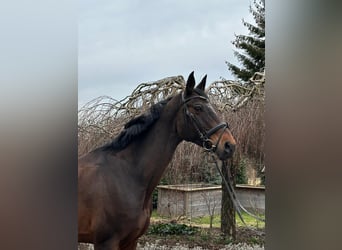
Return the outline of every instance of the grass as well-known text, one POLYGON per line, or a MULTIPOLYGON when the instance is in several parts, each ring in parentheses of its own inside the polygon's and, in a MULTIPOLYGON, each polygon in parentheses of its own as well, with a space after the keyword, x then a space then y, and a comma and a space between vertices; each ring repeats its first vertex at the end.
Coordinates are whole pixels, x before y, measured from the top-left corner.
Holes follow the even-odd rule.
MULTIPOLYGON (((265 222, 259 221, 254 218, 246 213, 244 212, 242 212, 242 216, 245 222, 249 227, 264 228, 265 226, 265 222)), ((203 217, 193 218, 192 221, 193 222, 197 224, 201 224, 208 225, 210 224, 210 218, 209 216, 205 216, 203 217)), ((219 215, 215 215, 213 221, 213 227, 220 227, 221 223, 221 216, 219 215)), ((236 214, 236 220, 237 226, 241 226, 241 227, 245 226, 238 216, 238 214, 236 214)))
MULTIPOLYGON (((242 216, 248 227, 262 228, 261 229, 265 227, 265 222, 259 221, 254 218, 246 213, 242 211, 242 216)), ((204 217, 192 218, 190 221, 188 218, 187 222, 191 224, 192 223, 202 226, 208 227, 210 224, 210 216, 202 216, 204 217)), ((215 228, 219 228, 221 224, 221 216, 219 215, 215 215, 213 221, 213 227, 215 228)), ((169 220, 169 218, 160 216, 157 213, 155 209, 152 213, 152 219, 157 220, 169 220)), ((245 226, 236 213, 236 220, 237 226, 241 227, 245 226)), ((264 218, 264 216, 261 217, 264 218)), ((180 221, 183 222, 185 221, 180 221)))
MULTIPOLYGON (((264 221, 260 221, 256 219, 244 212, 242 212, 242 216, 244 220, 248 227, 249 226, 259 228, 263 228, 265 227, 265 223, 264 221)), ((244 226, 243 222, 242 222, 237 214, 236 215, 236 220, 237 226, 244 226)), ((263 215, 257 215, 260 217, 264 219, 265 219, 265 216, 263 215)))
MULTIPOLYGON (((210 216, 204 216, 202 217, 192 218, 191 222, 192 221, 194 223, 202 225, 210 225, 210 216)), ((221 218, 220 215, 215 215, 213 221, 213 227, 220 227, 221 222, 220 221, 221 218)))

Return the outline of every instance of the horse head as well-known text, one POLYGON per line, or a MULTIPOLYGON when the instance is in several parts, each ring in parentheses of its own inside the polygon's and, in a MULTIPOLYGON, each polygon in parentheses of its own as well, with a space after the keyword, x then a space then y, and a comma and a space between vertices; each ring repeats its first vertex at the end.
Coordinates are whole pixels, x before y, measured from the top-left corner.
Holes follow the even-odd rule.
POLYGON ((208 97, 205 93, 206 75, 202 79, 199 84, 195 87, 194 71, 189 76, 187 81, 185 90, 181 95, 181 107, 178 113, 176 127, 178 135, 183 139, 187 141, 190 141, 204 148, 209 151, 215 152, 222 161, 232 157, 235 148, 236 142, 226 122, 221 121, 211 104, 208 97))

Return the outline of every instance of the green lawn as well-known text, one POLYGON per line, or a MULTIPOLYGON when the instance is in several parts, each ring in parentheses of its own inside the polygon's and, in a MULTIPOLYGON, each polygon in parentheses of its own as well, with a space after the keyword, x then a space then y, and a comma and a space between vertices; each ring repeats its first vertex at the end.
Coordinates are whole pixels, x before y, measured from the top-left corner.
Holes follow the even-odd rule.
MULTIPOLYGON (((265 226, 265 222, 259 221, 244 212, 242 212, 242 216, 248 227, 249 226, 259 228, 264 228, 265 226)), ((205 217, 201 217, 189 219, 187 219, 188 224, 189 223, 193 223, 205 226, 209 226, 210 224, 210 217, 208 216, 203 216, 205 217)), ((213 227, 215 227, 219 228, 220 226, 220 215, 215 215, 213 221, 213 227)), ((168 218, 159 216, 155 210, 152 213, 152 218, 156 220, 160 219, 162 220, 168 218)), ((237 226, 241 226, 243 227, 244 225, 236 213, 236 220, 237 226)), ((264 218, 264 216, 261 217, 264 218)), ((183 222, 185 221, 180 221, 183 222)))
MULTIPOLYGON (((242 212, 242 216, 246 224, 249 226, 260 228, 264 228, 265 226, 265 222, 259 221, 254 218, 246 213, 244 212, 242 212)), ((192 221, 193 222, 197 224, 201 224, 208 225, 210 224, 210 218, 209 216, 205 216, 203 217, 193 218, 192 221)), ((213 227, 220 227, 221 221, 220 223, 221 217, 220 215, 215 215, 213 221, 213 227)), ((238 216, 238 214, 236 214, 236 220, 237 226, 244 226, 243 222, 242 222, 238 216)))

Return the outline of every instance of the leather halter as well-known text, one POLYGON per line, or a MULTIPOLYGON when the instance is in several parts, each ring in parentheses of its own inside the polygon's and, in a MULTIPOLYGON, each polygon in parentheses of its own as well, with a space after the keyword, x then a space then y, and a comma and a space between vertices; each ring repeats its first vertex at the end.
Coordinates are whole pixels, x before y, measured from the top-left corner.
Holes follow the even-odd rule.
POLYGON ((226 128, 228 128, 228 124, 225 122, 223 122, 212 128, 207 131, 200 124, 200 123, 194 114, 191 113, 188 108, 187 103, 191 100, 196 99, 200 99, 204 100, 209 101, 208 98, 201 96, 198 95, 189 97, 185 99, 184 94, 183 92, 182 97, 182 103, 185 107, 184 111, 186 116, 189 117, 199 136, 203 144, 203 148, 208 151, 215 152, 218 145, 221 139, 226 128), (210 136, 217 132, 217 131, 221 129, 223 129, 215 145, 214 145, 210 139, 210 136))

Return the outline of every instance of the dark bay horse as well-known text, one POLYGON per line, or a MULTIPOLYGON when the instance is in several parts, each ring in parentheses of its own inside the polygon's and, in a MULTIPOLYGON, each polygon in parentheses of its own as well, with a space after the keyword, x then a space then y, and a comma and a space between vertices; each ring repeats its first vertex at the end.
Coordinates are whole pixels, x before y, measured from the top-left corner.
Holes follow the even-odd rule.
POLYGON ((158 184, 179 143, 184 140, 192 142, 209 150, 213 150, 222 161, 232 156, 236 143, 228 127, 227 123, 221 122, 211 105, 207 96, 204 91, 206 82, 206 75, 196 87, 193 71, 188 78, 185 91, 152 106, 148 112, 129 121, 122 132, 110 143, 99 148, 80 158, 78 164, 78 242, 93 243, 96 250, 136 249, 137 240, 147 229, 149 225, 152 207, 151 196, 154 189, 158 184))

